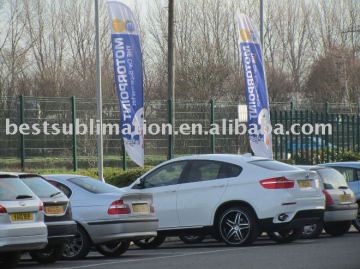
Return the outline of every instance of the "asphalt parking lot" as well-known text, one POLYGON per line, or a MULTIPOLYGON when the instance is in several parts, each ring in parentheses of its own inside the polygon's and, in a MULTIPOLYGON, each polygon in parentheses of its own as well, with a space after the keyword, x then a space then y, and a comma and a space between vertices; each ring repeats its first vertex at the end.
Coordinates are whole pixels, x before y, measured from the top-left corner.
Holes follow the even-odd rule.
POLYGON ((300 268, 313 269, 321 268, 332 269, 360 269, 360 233, 351 232, 342 237, 335 238, 324 235, 320 238, 316 240, 299 240, 291 244, 282 245, 276 244, 265 237, 260 238, 253 246, 237 248, 228 247, 223 244, 212 240, 208 240, 196 245, 187 245, 179 241, 168 242, 164 244, 159 248, 155 250, 143 250, 133 247, 126 253, 118 259, 109 259, 99 255, 95 252, 91 253, 86 259, 77 261, 60 261, 52 265, 41 266, 24 257, 18 268, 35 268, 48 269, 52 268, 65 269, 79 269, 83 268, 98 269, 106 269, 125 268, 129 269, 152 268, 162 269, 185 268, 227 269, 231 268, 262 269, 296 269, 300 268))

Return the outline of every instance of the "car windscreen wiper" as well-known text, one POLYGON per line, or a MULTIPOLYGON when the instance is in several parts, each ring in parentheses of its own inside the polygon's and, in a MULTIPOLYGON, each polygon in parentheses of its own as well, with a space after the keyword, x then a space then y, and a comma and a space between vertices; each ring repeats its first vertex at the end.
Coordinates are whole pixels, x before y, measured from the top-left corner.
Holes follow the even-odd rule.
POLYGON ((60 194, 62 194, 62 192, 60 191, 55 193, 54 193, 50 195, 50 198, 52 198, 60 194))
POLYGON ((16 198, 16 200, 25 199, 30 199, 34 197, 30 195, 18 195, 16 198))

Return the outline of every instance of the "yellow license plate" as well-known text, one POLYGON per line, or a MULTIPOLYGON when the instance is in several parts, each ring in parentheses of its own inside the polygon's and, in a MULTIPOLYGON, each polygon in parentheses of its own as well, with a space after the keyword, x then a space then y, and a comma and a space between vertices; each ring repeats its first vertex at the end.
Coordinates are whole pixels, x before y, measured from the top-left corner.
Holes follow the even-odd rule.
POLYGON ((15 214, 11 214, 11 219, 13 222, 28 221, 33 221, 34 217, 32 213, 13 213, 15 214))
POLYGON ((342 194, 344 195, 340 195, 339 198, 340 202, 347 202, 351 201, 351 195, 349 194, 342 194))
POLYGON ((298 184, 300 188, 311 188, 312 186, 312 181, 310 180, 298 180, 298 184))
POLYGON ((46 206, 45 209, 45 213, 49 215, 55 215, 64 214, 64 210, 63 206, 46 206))
POLYGON ((148 204, 133 204, 133 212, 138 213, 148 213, 150 212, 150 208, 148 204))

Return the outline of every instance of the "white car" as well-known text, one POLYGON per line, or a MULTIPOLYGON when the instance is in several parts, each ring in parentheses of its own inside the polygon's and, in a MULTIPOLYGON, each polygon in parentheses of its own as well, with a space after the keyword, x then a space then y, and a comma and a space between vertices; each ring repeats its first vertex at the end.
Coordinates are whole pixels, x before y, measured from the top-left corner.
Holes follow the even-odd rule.
POLYGON ((158 237, 151 240, 136 242, 140 247, 155 247, 161 244, 167 235, 212 234, 229 245, 236 246, 251 244, 261 232, 266 231, 276 242, 290 242, 300 236, 303 226, 316 223, 322 219, 324 213, 325 199, 319 185, 319 181, 315 172, 305 170, 283 163, 249 155, 236 155, 213 154, 209 155, 200 155, 176 158, 159 165, 138 179, 126 189, 130 192, 152 192, 154 201, 154 205, 159 221, 158 237))
POLYGON ((47 228, 44 222, 43 202, 14 174, 0 172, 0 268, 10 268, 15 266, 20 256, 21 252, 25 251, 38 250, 42 249, 48 244, 47 233, 47 228))

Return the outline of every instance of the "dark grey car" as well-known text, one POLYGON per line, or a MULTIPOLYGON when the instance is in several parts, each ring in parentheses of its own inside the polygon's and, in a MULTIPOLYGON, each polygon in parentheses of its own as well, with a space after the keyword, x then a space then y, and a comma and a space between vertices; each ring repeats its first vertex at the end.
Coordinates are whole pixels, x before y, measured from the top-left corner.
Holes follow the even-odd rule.
POLYGON ((35 174, 31 174, 19 173, 18 176, 41 200, 44 206, 44 219, 48 232, 48 244, 45 249, 30 252, 31 257, 36 261, 40 263, 52 263, 60 258, 64 248, 64 244, 66 239, 74 237, 77 231, 77 227, 76 223, 72 218, 72 214, 70 202, 66 195, 64 193, 40 176, 35 174))

